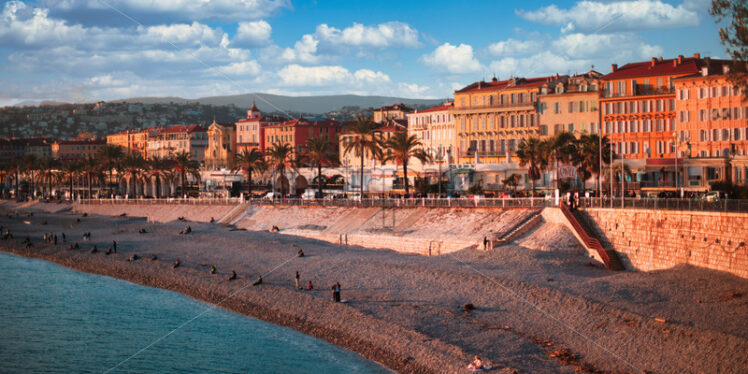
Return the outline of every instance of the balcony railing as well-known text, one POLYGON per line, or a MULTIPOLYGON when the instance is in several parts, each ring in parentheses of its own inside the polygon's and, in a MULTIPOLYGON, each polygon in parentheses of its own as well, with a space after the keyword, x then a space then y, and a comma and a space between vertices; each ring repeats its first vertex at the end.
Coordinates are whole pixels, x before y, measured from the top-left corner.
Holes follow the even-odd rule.
MULTIPOLYGON (((503 150, 496 150, 492 151, 477 151, 479 158, 480 157, 501 157, 506 155, 506 152, 503 150)), ((473 151, 470 150, 466 151, 460 152, 460 157, 474 157, 476 152, 476 151, 473 151)), ((510 155, 514 154, 510 151, 510 155)))
POLYGON ((467 105, 463 107, 455 108, 456 111, 467 111, 475 109, 480 109, 513 108, 520 108, 522 107, 533 108, 537 107, 535 102, 525 101, 526 102, 514 103, 499 103, 487 104, 467 105))
POLYGON ((602 91, 602 97, 605 98, 628 97, 635 96, 650 96, 657 95, 674 94, 676 89, 668 87, 653 88, 648 86, 642 85, 636 85, 633 96, 627 93, 623 94, 618 92, 614 92, 602 91))

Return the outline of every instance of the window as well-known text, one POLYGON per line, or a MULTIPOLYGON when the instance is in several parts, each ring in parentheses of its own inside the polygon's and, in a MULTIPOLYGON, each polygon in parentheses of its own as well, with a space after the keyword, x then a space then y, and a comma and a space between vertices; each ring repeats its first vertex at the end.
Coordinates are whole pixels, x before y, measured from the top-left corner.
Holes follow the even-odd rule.
POLYGON ((714 141, 718 141, 720 140, 719 135, 719 130, 717 129, 713 129, 712 132, 712 140, 714 141))
POLYGON ((543 136, 548 135, 548 130, 546 125, 540 125, 539 129, 540 131, 540 135, 543 136))
POLYGON ((625 96, 626 94, 626 92, 625 81, 618 81, 618 85, 617 90, 618 96, 625 96))
POLYGON ((569 113, 573 113, 577 112, 575 110, 575 103, 573 102, 569 102, 569 113))
POLYGON ((465 117, 461 117, 460 120, 461 127, 461 131, 465 131, 466 129, 466 124, 465 117))
POLYGON ((569 124, 568 127, 568 131, 570 132, 574 132, 574 124, 569 124))
POLYGON ((554 102, 554 113, 557 114, 561 113, 561 107, 560 103, 556 102, 555 104, 554 102))
POLYGON ((725 140, 730 140, 730 133, 729 129, 723 129, 722 132, 722 139, 725 140))
POLYGON ((506 126, 506 118, 505 116, 501 116, 500 119, 500 126, 501 128, 505 128, 506 126))
POLYGON ((702 109, 700 111, 699 109, 699 114, 698 119, 701 123, 702 122, 706 121, 707 116, 706 115, 706 110, 702 109))

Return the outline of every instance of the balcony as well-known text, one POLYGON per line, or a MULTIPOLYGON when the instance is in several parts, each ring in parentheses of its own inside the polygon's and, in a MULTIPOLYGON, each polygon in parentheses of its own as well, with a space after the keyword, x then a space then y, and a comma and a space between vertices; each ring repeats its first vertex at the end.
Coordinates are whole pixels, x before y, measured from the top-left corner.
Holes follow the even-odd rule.
POLYGON ((654 88, 650 86, 646 85, 642 85, 636 84, 634 95, 622 95, 617 92, 616 93, 604 91, 602 93, 602 97, 605 98, 630 97, 633 96, 653 96, 660 95, 675 94, 675 88, 666 87, 654 88))
MULTIPOLYGON (((483 151, 477 151, 479 157, 503 157, 507 154, 505 150, 487 150, 483 151)), ((466 151, 460 152, 460 157, 475 157, 476 151, 472 150, 468 150, 466 151)), ((510 155, 513 155, 514 152, 510 152, 510 155)))
POLYGON ((455 113, 464 113, 471 112, 484 109, 521 109, 532 110, 536 109, 536 102, 526 101, 528 102, 514 103, 500 103, 472 105, 464 106, 466 107, 455 108, 455 113))

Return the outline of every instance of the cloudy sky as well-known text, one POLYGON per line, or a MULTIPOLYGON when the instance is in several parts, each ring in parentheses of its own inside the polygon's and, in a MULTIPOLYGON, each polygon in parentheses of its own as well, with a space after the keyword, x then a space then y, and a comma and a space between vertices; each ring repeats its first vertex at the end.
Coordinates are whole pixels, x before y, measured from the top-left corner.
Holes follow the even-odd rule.
POLYGON ((661 56, 668 58, 696 53, 714 57, 726 56, 717 34, 718 27, 707 12, 710 0, 554 1, 390 1, 328 0, 306 1, 276 0, 41 0, 3 2, 0 26, 0 106, 27 100, 93 101, 140 96, 178 96, 188 98, 254 92, 301 95, 354 93, 423 98, 450 98, 454 89, 482 79, 584 72, 591 68, 608 74, 611 63, 623 64, 661 56))

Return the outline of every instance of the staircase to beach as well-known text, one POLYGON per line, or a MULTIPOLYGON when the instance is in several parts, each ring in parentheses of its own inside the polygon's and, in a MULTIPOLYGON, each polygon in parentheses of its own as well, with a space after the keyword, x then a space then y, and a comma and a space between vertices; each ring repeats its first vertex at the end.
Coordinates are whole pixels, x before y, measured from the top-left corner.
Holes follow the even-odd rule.
POLYGON ((609 270, 623 270, 625 269, 623 265, 615 251, 611 249, 606 249, 597 238, 593 236, 594 231, 588 225, 585 219, 580 216, 581 212, 573 212, 567 208, 565 204, 560 204, 560 209, 573 228, 576 235, 588 250, 596 252, 600 259, 606 266, 609 270))
POLYGON ((515 224, 506 230, 498 233, 495 233, 493 237, 493 245, 494 247, 503 245, 512 241, 528 232, 538 225, 542 220, 541 209, 535 209, 530 213, 524 217, 523 217, 515 224))

